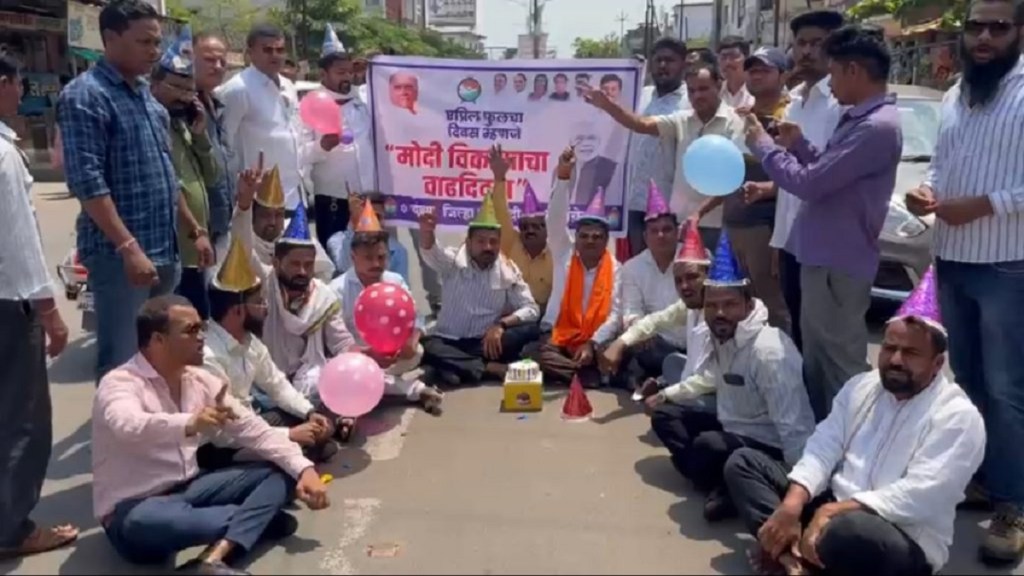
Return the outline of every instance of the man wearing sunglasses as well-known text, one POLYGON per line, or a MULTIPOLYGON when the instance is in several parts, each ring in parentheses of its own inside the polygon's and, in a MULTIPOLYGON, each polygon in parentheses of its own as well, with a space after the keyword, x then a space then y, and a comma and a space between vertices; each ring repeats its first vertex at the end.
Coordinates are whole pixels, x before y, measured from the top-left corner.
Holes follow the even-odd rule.
POLYGON ((958 382, 981 411, 988 434, 986 459, 967 493, 969 503, 994 503, 996 512, 981 548, 981 558, 990 563, 1017 563, 1024 554, 1024 459, 1020 458, 1019 439, 1024 436, 1024 366, 1020 361, 1024 348, 1018 329, 1024 319, 1024 151, 1021 146, 1024 129, 1024 64, 1021 60, 1021 28, 1024 16, 1018 2, 1010 0, 976 0, 970 4, 960 44, 963 75, 945 96, 936 150, 925 182, 906 197, 908 208, 917 215, 935 214, 935 255, 940 307, 950 335, 950 364, 958 382))

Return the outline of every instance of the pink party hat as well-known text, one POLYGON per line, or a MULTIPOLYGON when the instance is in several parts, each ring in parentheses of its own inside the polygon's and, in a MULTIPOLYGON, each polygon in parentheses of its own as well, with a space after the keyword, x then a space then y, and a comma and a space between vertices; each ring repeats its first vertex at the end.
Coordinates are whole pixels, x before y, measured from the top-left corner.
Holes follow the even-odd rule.
POLYGON ((580 218, 580 220, 596 221, 607 225, 608 221, 605 213, 604 188, 599 186, 586 208, 585 212, 580 218))
POLYGON ((946 333, 946 329, 942 324, 937 295, 937 288, 935 278, 934 265, 931 264, 909 297, 900 307, 893 320, 900 319, 913 316, 946 333))
POLYGON ((527 217, 543 215, 544 211, 541 209, 540 204, 532 187, 528 181, 523 192, 522 217, 527 217))
POLYGON ((653 220, 670 213, 664 197, 653 179, 651 179, 649 183, 647 199, 647 203, 645 221, 653 220))

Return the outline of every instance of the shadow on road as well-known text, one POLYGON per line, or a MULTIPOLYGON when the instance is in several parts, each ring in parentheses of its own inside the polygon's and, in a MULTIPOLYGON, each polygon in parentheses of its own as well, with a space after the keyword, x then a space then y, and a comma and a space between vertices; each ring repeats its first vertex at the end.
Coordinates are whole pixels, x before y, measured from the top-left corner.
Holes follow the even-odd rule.
POLYGON ((95 380, 94 368, 96 364, 96 340, 93 334, 84 334, 68 344, 64 351, 50 364, 48 371, 50 384, 79 384, 84 381, 89 382, 95 380))
POLYGON ((62 480, 83 474, 91 474, 92 467, 91 456, 91 420, 86 420, 73 433, 57 442, 52 449, 51 458, 47 472, 47 480, 52 481, 62 480))

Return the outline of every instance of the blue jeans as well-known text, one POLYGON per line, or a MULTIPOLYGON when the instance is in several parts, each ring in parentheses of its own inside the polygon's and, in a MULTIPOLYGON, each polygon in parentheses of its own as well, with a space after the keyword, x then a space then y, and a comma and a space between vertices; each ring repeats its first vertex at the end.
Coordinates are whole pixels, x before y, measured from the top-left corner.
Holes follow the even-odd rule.
POLYGON ((294 489, 295 481, 280 469, 265 463, 234 466, 200 475, 177 491, 170 494, 126 501, 119 503, 104 527, 109 540, 118 553, 129 561, 141 564, 160 564, 178 552, 194 546, 208 546, 224 538, 245 551, 250 551, 276 516, 288 502, 294 489))
POLYGON ((958 384, 963 388, 980 411, 985 421, 987 437, 986 456, 979 478, 995 501, 1012 503, 1024 510, 1024 464, 1018 443, 1024 438, 1024 337, 1021 332, 1024 321, 1024 261, 989 264, 958 263, 939 259, 935 262, 942 319, 950 338, 950 363, 958 384))
POLYGON ((178 283, 180 272, 179 263, 157 266, 159 282, 153 287, 137 287, 131 284, 126 275, 121 256, 91 255, 84 263, 89 273, 89 288, 93 294, 97 326, 97 382, 108 372, 130 359, 138 350, 135 325, 137 313, 147 299, 172 293, 178 283))

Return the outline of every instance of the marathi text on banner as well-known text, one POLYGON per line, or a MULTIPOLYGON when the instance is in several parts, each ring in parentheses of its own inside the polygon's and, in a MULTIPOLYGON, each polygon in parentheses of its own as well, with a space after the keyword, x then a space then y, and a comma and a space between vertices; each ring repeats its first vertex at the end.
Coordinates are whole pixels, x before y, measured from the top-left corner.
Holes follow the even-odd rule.
POLYGON ((474 217, 482 196, 493 188, 488 149, 499 143, 510 166, 507 190, 510 208, 515 219, 521 209, 522 193, 528 182, 543 205, 547 203, 559 155, 569 144, 576 147, 577 165, 570 185, 571 220, 578 218, 598 188, 604 188, 607 215, 614 231, 621 231, 629 134, 604 113, 586 103, 577 86, 587 82, 631 109, 636 105, 641 66, 633 60, 515 61, 489 62, 430 59, 410 57, 376 57, 370 73, 370 96, 374 113, 373 134, 378 186, 386 195, 385 216, 398 226, 414 225, 420 213, 434 207, 440 226, 463 227, 474 217))

